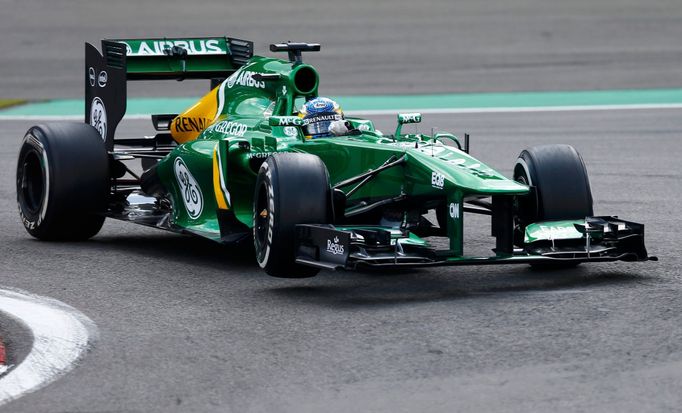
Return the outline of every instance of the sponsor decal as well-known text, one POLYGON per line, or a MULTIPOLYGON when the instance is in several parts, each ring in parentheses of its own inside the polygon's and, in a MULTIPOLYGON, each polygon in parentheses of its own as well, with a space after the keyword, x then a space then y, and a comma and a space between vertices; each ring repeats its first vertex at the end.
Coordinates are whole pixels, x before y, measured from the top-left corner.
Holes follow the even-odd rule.
POLYGON ((357 129, 363 132, 368 131, 370 130, 370 126, 367 124, 360 124, 357 129))
POLYGON ((128 56, 163 56, 166 49, 171 49, 176 46, 184 48, 188 55, 216 55, 225 54, 226 50, 222 47, 218 39, 195 39, 193 40, 159 40, 141 41, 139 44, 123 42, 126 46, 126 52, 128 56))
POLYGON ((285 135, 290 137, 294 137, 298 136, 298 131, 296 127, 292 126, 286 126, 285 128, 284 126, 284 131, 285 135))
POLYGON ((442 189, 444 186, 445 179, 444 175, 437 172, 432 172, 432 174, 431 183, 434 188, 442 189))
POLYGON ((283 151, 277 152, 271 151, 273 152, 267 151, 269 152, 258 152, 246 153, 246 157, 249 163, 250 168, 257 173, 262 164, 265 162, 268 157, 276 153, 280 153, 283 151))
POLYGON ((277 119, 275 124, 271 123, 270 122, 271 126, 299 126, 303 125, 303 122, 301 118, 294 116, 278 116, 273 118, 277 119))
POLYGON ((173 123, 173 127, 176 131, 181 132, 200 132, 204 130, 210 122, 211 120, 206 118, 194 117, 185 117, 179 116, 174 119, 173 123))
POLYGON ((250 71, 246 70, 241 70, 236 72, 227 79, 227 87, 231 88, 236 85, 256 88, 261 89, 265 88, 265 81, 262 80, 258 81, 252 78, 257 72, 250 71))
POLYGON ((89 83, 91 87, 94 87, 96 82, 96 77, 95 70, 93 67, 89 67, 88 72, 89 83))
POLYGON ((571 226, 559 226, 543 225, 539 225, 540 230, 538 234, 532 234, 536 238, 545 238, 550 240, 557 239, 561 239, 572 238, 576 237, 576 231, 575 227, 571 226))
POLYGON ((269 156, 274 154, 278 152, 253 152, 248 154, 247 153, 247 158, 250 159, 265 159, 269 156))
POLYGON ((305 119, 303 119, 303 124, 304 126, 309 124, 318 122, 327 121, 342 120, 342 116, 338 114, 331 114, 327 115, 321 115, 305 119))
POLYGON ((282 87, 282 95, 286 95, 287 93, 287 87, 288 86, 284 85, 282 87))
POLYGON ((420 123, 422 118, 420 113, 407 113, 403 114, 398 114, 398 119, 399 123, 405 124, 412 123, 420 123))
POLYGON ((340 255, 344 253, 344 247, 343 245, 339 243, 339 238, 335 236, 333 240, 327 240, 327 244, 326 251, 334 255, 340 255))
POLYGON ((460 217, 460 208, 459 203, 450 203, 449 206, 449 214, 452 219, 459 219, 460 217))
POLYGON ((334 112, 339 109, 338 104, 330 99, 322 97, 318 97, 313 99, 306 102, 301 112, 309 116, 320 113, 325 113, 334 112))
POLYGON ((248 129, 247 125, 238 122, 228 121, 222 121, 209 127, 210 131, 215 131, 226 134, 240 137, 244 136, 248 129))
POLYGON ((90 123, 99 133, 103 140, 106 140, 107 134, 107 116, 106 109, 102 101, 99 97, 95 97, 91 103, 90 118, 90 123))
POLYGON ((98 83, 99 87, 105 87, 107 83, 108 79, 108 75, 106 71, 104 71, 104 70, 100 72, 98 76, 98 83))
POLYGON ((190 218, 195 219, 199 217, 203 209, 203 195, 199 186, 196 180, 192 175, 183 160, 179 157, 174 160, 174 170, 179 186, 184 205, 190 218))

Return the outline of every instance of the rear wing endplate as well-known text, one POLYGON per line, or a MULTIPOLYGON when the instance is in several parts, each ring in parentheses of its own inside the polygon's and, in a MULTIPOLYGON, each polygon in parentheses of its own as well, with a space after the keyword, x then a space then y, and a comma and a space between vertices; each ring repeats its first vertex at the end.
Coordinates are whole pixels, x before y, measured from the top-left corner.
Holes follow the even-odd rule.
POLYGON ((226 37, 208 37, 210 38, 156 39, 111 39, 102 41, 102 54, 90 43, 85 43, 85 122, 94 126, 105 141, 108 151, 113 149, 115 131, 126 110, 127 80, 147 80, 222 79, 228 77, 247 62, 253 55, 253 42, 226 37))

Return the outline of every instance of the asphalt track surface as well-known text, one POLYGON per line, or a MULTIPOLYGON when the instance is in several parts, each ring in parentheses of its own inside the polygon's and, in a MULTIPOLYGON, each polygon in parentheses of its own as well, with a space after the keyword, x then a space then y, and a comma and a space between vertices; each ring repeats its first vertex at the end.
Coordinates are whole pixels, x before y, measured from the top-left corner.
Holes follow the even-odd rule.
MULTIPOLYGON (((320 42, 323 48, 321 53, 309 53, 304 59, 319 68, 322 80, 321 93, 337 95, 507 91, 618 89, 679 87, 682 83, 682 6, 679 0, 508 0, 502 1, 452 0, 351 0, 337 1, 297 0, 201 1, 119 0, 114 2, 74 0, 0 0, 0 98, 80 98, 83 92, 83 41, 99 44, 101 38, 187 36, 226 34, 255 41, 256 52, 268 54, 267 44, 286 40, 320 42)), ((206 82, 167 83, 162 87, 137 83, 129 92, 130 96, 181 95, 206 91, 206 82)))
MULTIPOLYGON (((30 238, 20 224, 15 204, 14 175, 19 142, 31 122, 0 122, 0 284, 61 300, 89 316, 99 327, 98 343, 76 369, 44 389, 2 407, 2 412, 332 411, 667 411, 682 406, 682 315, 679 208, 681 204, 682 110, 428 115, 422 127, 472 133, 472 154, 508 174, 521 149, 543 143, 572 143, 582 154, 589 170, 597 214, 613 214, 646 224, 648 249, 660 262, 583 265, 571 271, 535 272, 524 266, 445 268, 387 273, 323 273, 310 280, 277 280, 262 274, 248 251, 224 248, 202 241, 109 220, 94 240, 75 244, 41 243, 30 238)), ((324 52, 305 58, 320 70, 323 93, 337 94, 673 88, 682 87, 682 8, 678 0, 587 0, 554 3, 540 0, 383 2, 353 1, 328 3, 251 1, 236 5, 219 2, 122 1, 116 2, 0 0, 0 98, 77 98, 82 96, 82 41, 97 42, 101 37, 227 34, 254 40, 260 53, 274 40, 321 41, 324 52)), ((130 95, 185 95, 205 91, 205 83, 137 85, 130 95)), ((476 216, 467 223, 468 251, 488 254, 491 240, 484 220, 476 216)), ((122 133, 133 135, 152 132, 149 123, 130 120, 121 127, 122 133)), ((380 128, 392 130, 394 117, 376 116, 380 128)))
MULTIPOLYGON (((471 131, 473 154, 509 174, 517 154, 526 146, 551 142, 572 144, 582 153, 590 173, 596 214, 614 214, 646 224, 649 249, 661 262, 594 264, 557 272, 535 272, 523 266, 442 268, 387 273, 324 273, 308 280, 280 280, 264 276, 247 251, 219 247, 207 242, 109 220, 100 234, 87 243, 44 243, 28 238, 15 212, 13 173, 2 174, 0 207, 3 284, 56 298, 82 311, 98 325, 101 339, 79 367, 48 387, 8 405, 10 412, 134 411, 546 411, 553 409, 576 411, 661 411, 680 407, 682 379, 681 283, 679 246, 682 242, 678 221, 682 117, 680 110, 428 116, 425 123, 456 131, 471 131)), ((0 164, 14 167, 20 134, 30 125, 25 122, 6 122, 0 140, 0 164)), ((476 217, 467 228, 469 252, 488 253, 492 243, 486 221, 476 217)), ((143 121, 128 121, 125 133, 145 133, 149 125, 143 121)), ((377 117, 380 128, 392 127, 393 117, 377 117)))

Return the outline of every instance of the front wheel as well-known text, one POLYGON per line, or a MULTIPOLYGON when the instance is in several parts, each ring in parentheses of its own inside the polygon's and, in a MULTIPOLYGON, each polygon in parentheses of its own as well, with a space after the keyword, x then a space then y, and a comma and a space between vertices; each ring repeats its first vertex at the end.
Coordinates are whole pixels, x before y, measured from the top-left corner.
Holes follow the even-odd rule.
POLYGON ((522 200, 517 216, 520 220, 520 224, 524 226, 533 222, 559 220, 580 219, 593 215, 593 201, 587 172, 581 157, 575 149, 568 145, 546 145, 529 148, 521 152, 514 168, 514 180, 535 187, 535 197, 522 200))
POLYGON ((292 153, 278 153, 270 157, 261 165, 256 182, 254 198, 253 221, 254 245, 258 264, 271 276, 285 278, 302 278, 315 276, 320 269, 301 265, 295 263, 295 225, 300 224, 322 224, 331 222, 331 193, 327 169, 319 157, 310 154, 292 153))
POLYGON ((18 159, 16 179, 17 202, 22 223, 29 234, 41 240, 83 240, 94 236, 103 226, 107 198, 110 189, 109 182, 108 155, 103 141, 99 134, 92 126, 82 123, 53 123, 35 126, 28 130, 21 145, 18 159))
MULTIPOLYGON (((587 172, 581 156, 572 146, 555 144, 532 147, 521 152, 514 168, 514 180, 533 187, 535 191, 534 196, 523 197, 518 199, 515 209, 515 241, 517 245, 523 246, 523 236, 526 226, 534 222, 579 219, 593 215, 593 201, 587 172)), ((575 263, 542 264, 538 263, 532 266, 542 268, 575 266, 575 263)))

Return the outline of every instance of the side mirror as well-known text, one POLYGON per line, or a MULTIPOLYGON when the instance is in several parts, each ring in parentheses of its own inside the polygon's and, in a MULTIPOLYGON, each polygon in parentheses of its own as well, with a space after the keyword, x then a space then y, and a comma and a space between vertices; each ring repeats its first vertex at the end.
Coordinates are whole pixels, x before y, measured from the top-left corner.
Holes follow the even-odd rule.
POLYGON ((456 147, 460 150, 464 150, 459 140, 454 134, 448 133, 440 132, 442 133, 437 133, 433 134, 433 142, 441 142, 443 145, 456 147))
POLYGON ((402 113, 398 115, 398 125, 395 132, 395 138, 399 137, 401 133, 402 125, 407 124, 416 123, 420 123, 422 119, 421 113, 402 113))
POLYGON ((398 114, 398 122, 400 125, 407 124, 416 123, 420 123, 422 119, 422 117, 421 113, 400 113, 402 114, 398 114))
POLYGON ((296 116, 271 116, 268 120, 270 126, 302 126, 303 124, 302 119, 296 116))

